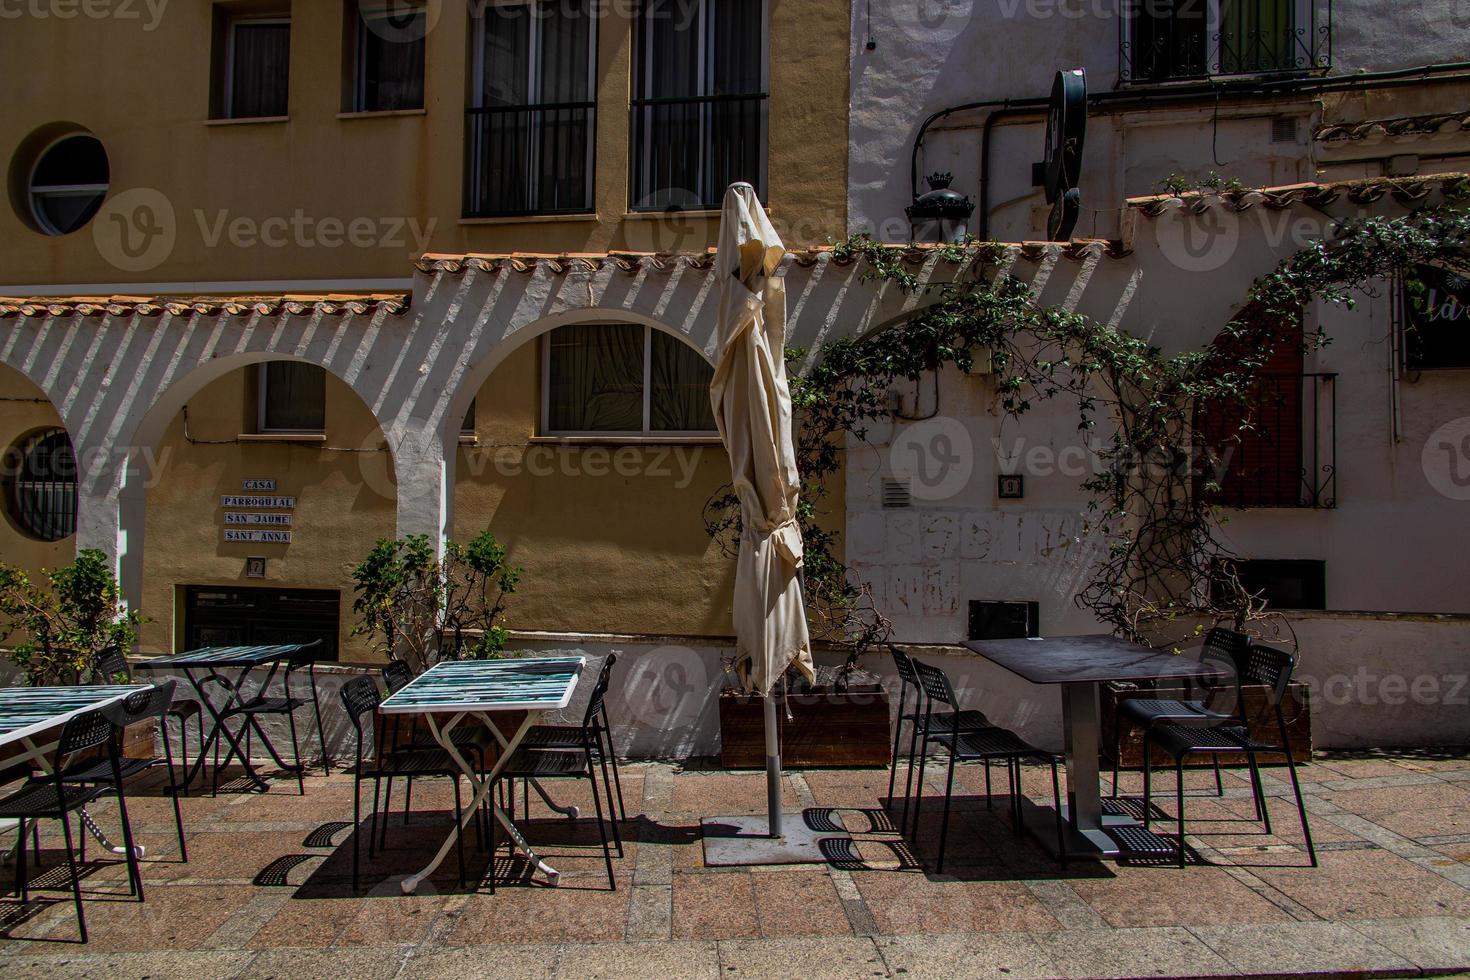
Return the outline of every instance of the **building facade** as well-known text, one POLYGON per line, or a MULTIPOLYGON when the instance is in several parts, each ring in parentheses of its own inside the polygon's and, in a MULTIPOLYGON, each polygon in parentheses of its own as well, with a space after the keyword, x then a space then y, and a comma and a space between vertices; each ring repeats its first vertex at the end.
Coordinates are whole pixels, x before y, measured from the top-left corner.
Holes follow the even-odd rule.
MULTIPOLYGON (((733 564, 705 532, 703 508, 729 474, 702 400, 714 349, 713 246, 721 191, 734 178, 755 183, 786 240, 791 344, 808 348, 900 323, 923 300, 885 288, 827 247, 853 231, 906 243, 917 178, 939 170, 979 203, 967 232, 1007 243, 999 266, 1033 285, 1038 297, 1177 350, 1205 346, 1244 301, 1252 280, 1347 216, 1392 213, 1454 193, 1470 152, 1470 66, 1459 65, 1470 30, 1453 3, 1205 3, 1143 14, 1130 3, 865 4, 781 0, 513 3, 199 3, 125 20, 25 16, 0 32, 0 60, 97 65, 96 72, 23 72, 0 110, 0 156, 9 161, 10 208, 0 208, 0 368, 0 443, 10 448, 0 555, 33 568, 57 564, 79 546, 115 555, 129 600, 148 614, 143 651, 317 629, 347 662, 378 657, 354 631, 350 569, 381 536, 497 534, 527 575, 507 611, 527 642, 636 647, 643 693, 616 693, 637 747, 664 754, 711 750, 713 702, 683 697, 678 729, 650 684, 685 694, 715 686, 729 639, 733 564), (1057 70, 1085 67, 1090 91, 1080 219, 1069 243, 1043 243, 1050 207, 1032 175, 1045 150, 1046 98, 1057 70)), ((1452 350, 1432 365, 1404 361, 1402 298, 1384 282, 1354 310, 1313 310, 1336 341, 1304 362, 1276 366, 1292 406, 1278 433, 1293 451, 1242 482, 1227 536, 1290 613, 1316 683, 1319 745, 1406 741, 1469 731, 1455 703, 1470 645, 1457 534, 1467 520, 1453 425, 1470 417, 1470 392, 1452 350), (1384 693, 1389 674, 1439 684, 1431 704, 1384 693)), ((898 416, 847 447, 847 468, 824 513, 900 640, 943 650, 997 615, 1050 634, 1098 629, 1074 601, 1095 555, 1079 486, 1095 456, 1064 410, 1005 419, 988 375, 944 371, 895 394, 898 416)), ((1058 722, 1035 692, 965 664, 990 713, 1048 741, 1058 722)), ((955 275, 929 249, 907 256, 920 278, 955 275)))

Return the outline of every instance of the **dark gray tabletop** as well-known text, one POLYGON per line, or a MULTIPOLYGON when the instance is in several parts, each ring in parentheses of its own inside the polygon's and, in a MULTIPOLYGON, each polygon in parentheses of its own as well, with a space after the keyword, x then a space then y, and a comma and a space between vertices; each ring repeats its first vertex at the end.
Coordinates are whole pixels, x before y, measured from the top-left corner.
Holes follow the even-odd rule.
POLYGON ((963 646, 1034 684, 1096 683, 1114 681, 1131 681, 1222 677, 1224 672, 1215 667, 1202 664, 1190 657, 1151 649, 1110 634, 1048 638, 966 641, 963 646))

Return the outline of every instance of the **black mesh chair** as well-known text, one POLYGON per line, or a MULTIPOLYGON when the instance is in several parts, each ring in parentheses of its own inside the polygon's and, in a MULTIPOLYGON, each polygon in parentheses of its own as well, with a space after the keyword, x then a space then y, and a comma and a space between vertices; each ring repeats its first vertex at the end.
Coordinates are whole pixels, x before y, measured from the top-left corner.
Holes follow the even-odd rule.
POLYGON ((124 790, 124 782, 134 776, 160 766, 166 767, 175 817, 177 838, 182 861, 187 862, 188 856, 179 800, 179 791, 172 758, 167 719, 170 715, 176 681, 170 680, 165 683, 129 696, 125 700, 102 710, 117 728, 119 739, 128 726, 156 719, 161 729, 164 756, 145 759, 122 757, 114 762, 106 760, 83 762, 60 773, 63 783, 103 787, 115 791, 121 801, 124 790))
MULTIPOLYGON (((567 751, 581 751, 583 747, 583 731, 589 725, 593 737, 591 750, 602 770, 604 789, 612 812, 614 798, 618 807, 613 818, 624 821, 628 819, 621 789, 620 776, 611 727, 604 696, 600 711, 588 718, 584 726, 568 725, 537 725, 529 730, 520 744, 525 747, 567 751)), ((598 683, 602 685, 604 694, 610 686, 612 669, 616 662, 616 654, 609 652, 600 668, 598 683)))
MULTIPOLYGON (((133 684, 133 674, 129 663, 121 648, 113 646, 103 649, 93 660, 93 682, 99 684, 133 684)), ((192 718, 196 724, 199 750, 202 755, 205 740, 202 709, 199 701, 189 698, 176 698, 168 707, 168 714, 179 721, 181 752, 180 764, 184 772, 188 772, 189 765, 187 753, 187 721, 192 718)), ((187 784, 183 792, 188 793, 187 784)))
MULTIPOLYGON (((1236 695, 1231 702, 1224 699, 1237 694, 1238 687, 1235 681, 1250 645, 1250 638, 1245 634, 1221 627, 1213 627, 1206 635, 1199 658, 1201 663, 1219 666, 1225 673, 1225 679, 1218 682, 1205 681, 1205 699, 1200 701, 1146 697, 1127 698, 1118 704, 1113 756, 1112 795, 1117 797, 1124 718, 1145 732, 1155 724, 1172 723, 1200 726, 1244 723, 1243 706, 1236 695)), ((1218 757, 1213 757, 1217 795, 1224 795, 1218 757)))
POLYGON ((1250 770, 1252 792, 1257 819, 1262 819, 1266 833, 1271 833, 1269 809, 1266 804, 1257 758, 1260 753, 1281 753, 1285 756, 1298 810, 1301 827, 1311 866, 1318 865, 1282 705, 1297 662, 1295 655, 1277 648, 1253 643, 1248 648, 1237 675, 1236 694, 1239 703, 1241 684, 1260 684, 1266 686, 1277 724, 1277 741, 1263 740, 1251 730, 1242 710, 1240 724, 1193 725, 1177 722, 1159 723, 1146 730, 1144 738, 1144 815, 1147 828, 1150 814, 1150 744, 1157 745, 1173 757, 1176 775, 1177 851, 1179 867, 1185 864, 1185 820, 1183 782, 1183 761, 1189 755, 1208 754, 1217 759, 1222 755, 1245 756, 1250 770))
MULTIPOLYGON (((895 646, 889 645, 889 651, 901 682, 897 724, 895 730, 887 800, 893 801, 896 784, 896 770, 901 746, 903 726, 907 723, 910 728, 904 800, 900 826, 907 824, 916 754, 927 717, 923 688, 919 680, 914 660, 895 646), (906 708, 910 687, 914 692, 914 706, 911 711, 906 708)), ((973 731, 993 727, 987 717, 979 710, 961 710, 957 719, 951 718, 949 712, 936 713, 931 720, 935 725, 952 731, 956 722, 962 731, 973 731)), ((990 789, 990 765, 986 761, 987 797, 990 789)))
MULTIPOLYGON (((374 784, 372 823, 368 835, 369 857, 375 854, 374 841, 378 827, 378 798, 382 781, 387 779, 390 791, 392 779, 398 777, 444 777, 452 780, 455 794, 455 819, 460 885, 464 886, 466 877, 463 844, 462 806, 460 782, 461 772, 443 749, 423 750, 391 748, 378 739, 371 761, 365 757, 370 730, 376 732, 376 728, 364 721, 364 715, 373 715, 382 699, 375 680, 367 675, 350 679, 340 690, 340 696, 355 733, 353 851, 353 889, 360 887, 360 799, 362 782, 370 777, 374 784)), ((387 820, 387 803, 385 799, 383 824, 387 820)))
POLYGON ((944 671, 914 659, 913 663, 926 698, 917 790, 914 805, 914 831, 917 836, 923 793, 924 774, 929 746, 938 744, 948 752, 949 759, 936 873, 943 870, 956 762, 981 760, 987 764, 987 807, 991 802, 988 781, 988 764, 995 761, 1005 761, 1009 780, 1012 825, 1018 835, 1022 830, 1020 761, 1029 758, 1050 764, 1053 787, 1058 853, 1064 867, 1066 863, 1065 829, 1062 814, 1057 755, 1033 747, 1009 730, 994 726, 966 731, 961 724, 962 715, 952 684, 944 671), (935 704, 946 706, 948 727, 939 724, 933 712, 935 704))
POLYGON ((390 695, 405 687, 413 678, 412 669, 406 661, 394 659, 382 668, 382 679, 387 690, 390 695))
MULTIPOLYGON (((110 791, 108 786, 65 783, 61 775, 80 753, 104 747, 115 785, 120 785, 117 730, 111 720, 101 711, 90 711, 65 722, 53 761, 51 773, 25 782, 19 789, 0 800, 0 817, 17 820, 16 887, 23 904, 30 901, 24 842, 27 821, 58 819, 62 826, 81 941, 85 943, 88 937, 84 914, 77 857, 73 850, 71 815, 110 791)), ((118 799, 129 877, 129 893, 143 900, 142 885, 124 798, 120 793, 118 799)), ((85 846, 85 828, 79 828, 80 843, 85 846)))
MULTIPOLYGON (((579 732, 579 751, 519 746, 495 775, 495 784, 513 785, 514 779, 531 780, 566 778, 585 779, 589 782, 611 890, 617 890, 612 861, 612 848, 609 841, 598 787, 597 769, 594 761, 597 719, 604 711, 604 701, 609 681, 609 672, 605 670, 600 674, 590 697, 579 732)), ((491 892, 494 890, 494 865, 496 822, 491 820, 491 892)), ((612 820, 613 835, 620 856, 623 850, 616 820, 612 820)))

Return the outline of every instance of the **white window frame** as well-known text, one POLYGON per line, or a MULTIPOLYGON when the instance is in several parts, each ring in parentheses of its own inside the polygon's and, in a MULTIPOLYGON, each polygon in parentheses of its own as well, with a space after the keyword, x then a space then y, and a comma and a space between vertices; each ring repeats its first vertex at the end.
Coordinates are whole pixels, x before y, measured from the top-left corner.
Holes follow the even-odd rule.
POLYGON ((95 135, 87 132, 68 132, 52 140, 35 158, 27 178, 26 187, 26 204, 34 221, 48 236, 61 237, 78 231, 90 221, 70 231, 63 230, 54 225, 36 205, 36 197, 77 197, 97 195, 105 199, 111 183, 95 184, 46 185, 38 189, 35 180, 36 174, 47 155, 60 144, 74 138, 85 137, 101 142, 95 135))
MULTIPOLYGON (((710 58, 713 42, 714 19, 710 16, 709 5, 721 0, 698 0, 698 36, 699 40, 696 97, 710 96, 710 58)), ((770 23, 769 0, 761 0, 761 91, 770 99, 770 23)), ((760 117, 760 139, 761 145, 759 183, 760 196, 764 199, 768 186, 769 134, 769 113, 762 113, 760 117)), ((643 59, 641 92, 650 93, 652 84, 652 22, 641 18, 639 25, 644 32, 641 48, 650 55, 643 59)), ((650 158, 653 146, 651 127, 644 126, 642 153, 644 161, 650 158)), ((712 124, 710 106, 706 103, 702 112, 701 131, 707 134, 712 124)), ((706 148, 705 141, 701 139, 699 177, 703 180, 706 148)), ((697 195, 703 199, 710 197, 703 189, 695 189, 697 195)))
MULTIPOLYGON (((615 321, 604 325, 611 326, 642 326, 644 333, 642 375, 642 430, 555 430, 550 425, 550 369, 551 337, 555 328, 541 337, 541 404, 539 432, 542 436, 584 438, 674 439, 706 439, 719 433, 717 427, 706 430, 655 430, 651 428, 652 352, 653 333, 657 328, 650 325, 615 321)), ((682 338, 669 334, 676 342, 688 344, 682 338)), ((572 326, 589 324, 568 324, 572 326)))
MULTIPOLYGON (((477 6, 473 19, 471 108, 484 108, 485 68, 485 12, 488 7, 539 6, 544 0, 492 0, 477 6)), ((595 209, 595 163, 598 80, 597 76, 598 28, 600 18, 595 15, 595 3, 588 8, 591 25, 588 47, 587 74, 589 99, 594 105, 592 111, 592 130, 587 141, 586 160, 588 211, 595 209)), ((528 36, 527 81, 527 109, 542 103, 540 81, 541 45, 540 16, 532 12, 528 36)), ((528 140, 531 156, 530 173, 539 171, 539 140, 528 140)), ((482 162, 478 157, 470 162, 477 174, 482 162)))
POLYGON ((284 435, 320 435, 326 432, 326 394, 324 386, 322 411, 323 417, 323 426, 317 429, 299 428, 281 428, 267 426, 267 412, 268 368, 270 361, 259 363, 257 374, 257 399, 256 430, 257 434, 284 435))
MULTIPOLYGON (((369 19, 385 17, 391 12, 389 4, 380 0, 373 2, 364 1, 354 4, 356 21, 354 27, 353 112, 398 111, 419 111, 419 109, 397 110, 385 110, 367 109, 366 104, 366 37, 369 19)), ((426 18, 430 15, 426 5, 415 4, 416 9, 426 18)), ((422 108, 427 108, 427 91, 424 93, 425 104, 422 108)), ((427 76, 423 81, 427 87, 427 76)), ((427 63, 424 70, 427 75, 427 63)))
POLYGON ((233 112, 233 95, 236 49, 236 31, 239 26, 247 24, 254 26, 285 25, 289 30, 291 23, 291 16, 269 15, 238 15, 230 18, 227 24, 224 75, 222 117, 231 119, 242 118, 272 118, 270 117, 236 117, 233 112))

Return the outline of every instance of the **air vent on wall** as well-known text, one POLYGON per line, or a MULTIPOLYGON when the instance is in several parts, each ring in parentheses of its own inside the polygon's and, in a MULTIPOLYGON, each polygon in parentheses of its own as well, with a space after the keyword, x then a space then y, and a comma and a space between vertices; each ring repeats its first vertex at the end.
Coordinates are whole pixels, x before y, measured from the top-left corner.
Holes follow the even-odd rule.
POLYGON ((907 480, 886 477, 882 478, 882 509, 905 509, 911 506, 912 498, 910 486, 907 480))
POLYGON ((1274 116, 1271 121, 1271 143, 1276 144, 1293 144, 1298 142, 1298 119, 1294 116, 1274 116))

